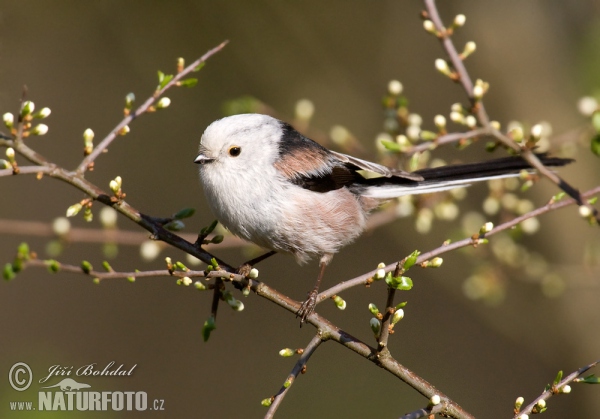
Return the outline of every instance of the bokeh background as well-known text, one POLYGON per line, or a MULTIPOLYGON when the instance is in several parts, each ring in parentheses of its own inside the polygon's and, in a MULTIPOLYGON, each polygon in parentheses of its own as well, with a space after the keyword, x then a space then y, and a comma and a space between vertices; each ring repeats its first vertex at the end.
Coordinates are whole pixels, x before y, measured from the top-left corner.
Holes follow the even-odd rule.
MULTIPOLYGON (((434 114, 448 114, 452 102, 465 101, 462 90, 437 73, 432 62, 443 54, 437 41, 422 29, 420 2, 396 1, 142 1, 6 1, 0 3, 0 112, 17 112, 24 84, 37 107, 50 106, 49 133, 28 143, 54 162, 73 169, 81 159, 83 130, 91 127, 100 139, 120 121, 125 94, 134 92, 140 104, 156 87, 156 71, 173 72, 177 56, 191 61, 227 38, 231 43, 200 72, 196 88, 170 90, 171 108, 134 121, 130 134, 115 141, 108 154, 102 155, 88 178, 104 186, 117 175, 123 176, 128 202, 145 213, 164 217, 187 205, 199 209, 185 231, 194 233, 211 221, 192 162, 203 128, 222 115, 225 102, 248 94, 268 105, 283 119, 292 120, 297 100, 309 98, 317 109, 310 128, 326 134, 334 124, 345 126, 365 147, 364 157, 377 158, 374 140, 383 127, 381 100, 390 79, 402 80, 411 110, 422 115, 425 127, 431 129, 434 114)), ((8 411, 8 401, 36 399, 38 382, 52 365, 79 366, 91 363, 137 365, 133 376, 124 378, 98 377, 78 380, 104 391, 140 390, 165 401, 165 412, 121 413, 66 412, 43 417, 261 417, 266 411, 259 402, 277 391, 296 360, 276 355, 282 347, 304 347, 315 331, 310 327, 299 329, 296 317, 253 295, 244 300, 246 309, 239 314, 222 305, 216 330, 207 344, 202 341, 201 328, 210 311, 211 294, 176 285, 173 278, 104 282, 98 287, 87 277, 32 268, 0 286, 0 417, 41 417, 8 411), (23 394, 11 390, 6 377, 12 364, 26 361, 34 370, 34 386, 23 394)), ((412 272, 415 288, 401 297, 409 301, 405 318, 397 327, 390 346, 399 361, 429 381, 479 418, 511 417, 517 395, 532 401, 562 368, 567 373, 600 357, 598 234, 570 208, 540 217, 541 230, 519 242, 560 277, 558 292, 545 292, 543 281, 526 273, 525 267, 496 267, 493 253, 484 248, 445 255, 443 269, 412 272), (501 299, 469 298, 464 291, 467 279, 483 269, 499 269, 493 287, 500 289, 501 299)), ((577 98, 600 91, 600 1, 567 2, 545 0, 440 2, 442 16, 448 21, 457 13, 467 14, 467 25, 456 34, 457 45, 476 40, 479 50, 467 61, 471 74, 492 84, 485 101, 492 118, 504 123, 516 118, 529 125, 544 120, 552 123, 552 150, 576 156, 578 163, 560 172, 583 191, 600 183, 598 159, 590 154, 581 130, 587 122, 576 110, 577 98), (582 143, 581 149, 565 146, 568 142, 582 143)), ((280 417, 397 417, 427 404, 413 389, 338 344, 329 343, 321 347, 280 408, 280 417)), ((445 238, 462 236, 460 217, 451 222, 435 220, 433 233, 416 234, 414 217, 406 217, 365 236, 336 256, 325 277, 328 285, 401 258, 413 250, 437 247, 445 238)), ((22 176, 0 179, 0 219, 51 222, 84 196, 72 187, 50 179, 22 176)), ((385 304, 384 285, 345 292, 348 308, 342 313, 327 302, 317 309, 352 334, 373 344, 367 303, 385 304)), ((262 280, 297 299, 302 299, 317 275, 316 262, 300 268, 289 257, 277 256, 259 265, 262 280)), ((551 399, 546 417, 597 417, 600 410, 598 387, 575 385, 572 394, 551 399)), ((180 251, 164 250, 155 262, 143 262, 137 246, 121 246, 111 264, 117 270, 162 268, 164 256, 183 259, 180 251)), ((24 240, 44 258, 49 238, 0 233, 0 261, 10 262, 18 245, 24 240)), ((98 267, 105 258, 98 244, 67 243, 59 259, 76 265, 85 258, 98 267)), ((481 142, 458 154, 451 146, 434 151, 434 158, 469 160, 488 158, 481 142)), ((488 189, 484 184, 470 189, 460 211, 479 211, 488 189)), ((540 205, 558 191, 545 180, 523 196, 540 205)), ((216 252, 234 265, 247 257, 242 248, 216 252)), ((90 226, 77 216, 73 226, 100 228, 97 218, 90 226)), ((136 226, 121 217, 118 228, 137 231, 136 226)))

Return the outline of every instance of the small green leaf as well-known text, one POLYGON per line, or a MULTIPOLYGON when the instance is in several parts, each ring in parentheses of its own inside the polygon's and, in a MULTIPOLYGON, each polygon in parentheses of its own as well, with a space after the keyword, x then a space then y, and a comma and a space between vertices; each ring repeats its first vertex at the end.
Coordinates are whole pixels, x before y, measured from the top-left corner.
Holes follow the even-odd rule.
POLYGON ((554 385, 558 385, 562 379, 563 375, 563 370, 559 371, 554 381, 554 385))
POLYGON ((110 265, 108 261, 103 261, 102 264, 103 268, 108 272, 113 272, 113 268, 110 265))
POLYGON ((204 342, 207 342, 209 338, 212 331, 216 329, 215 320, 213 316, 211 315, 205 322, 202 329, 202 335, 204 342))
POLYGON ((398 309, 405 307, 407 304, 406 300, 405 302, 402 302, 396 305, 395 308, 398 309))
POLYGON ((579 382, 581 382, 589 384, 600 384, 600 377, 598 377, 593 374, 579 380, 579 382))
POLYGON ((405 276, 393 277, 389 272, 385 279, 386 283, 392 288, 399 290, 405 290, 405 291, 409 290, 413 287, 413 283, 411 278, 405 276))
POLYGON ((159 85, 157 90, 163 89, 173 78, 175 76, 171 75, 167 75, 160 71, 158 71, 158 75, 159 85))
POLYGON ((15 278, 16 277, 16 273, 14 272, 13 267, 11 263, 6 263, 3 270, 3 278, 8 281, 9 281, 15 278))
POLYGON ((199 71, 204 67, 206 63, 205 62, 201 62, 197 67, 195 67, 193 71, 195 72, 199 71))
POLYGON ((185 228, 185 223, 184 223, 180 220, 174 220, 164 225, 164 228, 171 231, 179 231, 185 228))
POLYGON ((189 79, 181 80, 179 83, 180 86, 187 87, 193 87, 198 83, 198 79, 196 78, 187 78, 189 79))
POLYGON ((49 272, 54 273, 55 273, 59 272, 60 268, 60 264, 58 261, 50 259, 51 260, 46 260, 45 262, 48 267, 49 272))
POLYGON ((90 262, 84 260, 81 264, 81 268, 84 273, 89 274, 93 269, 93 268, 90 262))
POLYGON ((214 220, 209 226, 202 228, 201 233, 201 235, 206 236, 210 234, 216 227, 218 223, 218 220, 214 220))
POLYGON ((217 260, 215 259, 217 258, 212 258, 211 261, 211 265, 209 266, 212 266, 214 270, 215 270, 219 269, 219 265, 217 260))
POLYGON ((17 253, 18 257, 23 260, 29 260, 30 255, 30 251, 29 247, 27 243, 24 242, 19 245, 17 253))
POLYGON ((215 244, 219 244, 224 240, 224 236, 222 235, 216 235, 211 239, 211 243, 215 244))
POLYGON ((416 263, 417 259, 421 252, 417 250, 415 250, 408 256, 404 262, 402 268, 403 266, 404 271, 406 271, 412 267, 416 263))
POLYGON ((380 143, 388 150, 394 152, 400 152, 401 150, 401 148, 399 144, 395 142, 386 140, 380 140, 380 143))
POLYGON ((191 217, 195 214, 195 209, 193 208, 183 208, 174 214, 172 218, 177 219, 183 219, 191 217))
POLYGON ((591 140, 591 150, 595 155, 600 156, 600 133, 598 134, 596 134, 591 140))

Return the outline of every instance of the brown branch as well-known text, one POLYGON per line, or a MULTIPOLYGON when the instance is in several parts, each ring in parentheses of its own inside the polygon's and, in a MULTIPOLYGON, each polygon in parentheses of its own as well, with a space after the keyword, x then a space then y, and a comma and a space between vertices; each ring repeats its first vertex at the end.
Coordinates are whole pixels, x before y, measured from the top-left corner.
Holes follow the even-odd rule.
POLYGON ((492 127, 490 123, 490 119, 486 111, 482 100, 475 97, 473 91, 473 83, 461 57, 454 45, 451 38, 451 32, 447 31, 440 17, 434 0, 424 0, 428 18, 432 21, 438 33, 438 38, 442 44, 458 76, 457 80, 463 87, 471 103, 473 113, 477 116, 479 123, 493 135, 498 140, 507 147, 518 153, 536 169, 560 188, 575 200, 579 206, 587 206, 600 225, 600 216, 597 210, 584 201, 579 191, 561 178, 555 173, 543 165, 539 159, 531 149, 525 146, 521 146, 509 137, 492 127))
POLYGON ((162 88, 158 90, 139 107, 123 119, 93 150, 89 155, 85 157, 76 169, 76 174, 82 174, 87 170, 89 166, 100 154, 104 152, 123 128, 129 124, 136 118, 147 111, 165 91, 174 86, 179 81, 197 68, 201 64, 205 62, 212 56, 220 51, 227 45, 228 41, 225 41, 202 56, 173 77, 173 79, 162 88))
MULTIPOLYGON (((493 228, 490 232, 486 233, 486 238, 499 232, 510 228, 527 219, 576 203, 574 199, 564 199, 557 202, 552 201, 545 205, 493 228)), ((317 303, 336 295, 347 289, 360 285, 365 285, 371 283, 377 270, 373 270, 355 278, 341 282, 334 286, 320 293, 317 299, 317 303)), ((447 245, 443 245, 433 250, 426 253, 422 253, 418 258, 416 264, 419 264, 432 258, 456 249, 474 245, 473 238, 467 238, 447 245)), ((584 199, 600 193, 600 185, 582 194, 580 194, 584 199)), ((396 267, 396 263, 387 265, 384 269, 388 273, 396 267)))
POLYGON ((274 417, 275 413, 282 402, 285 396, 299 374, 305 372, 306 364, 312 355, 323 341, 320 333, 318 332, 311 340, 302 353, 299 359, 288 376, 284 384, 276 395, 271 398, 272 402, 267 413, 264 417, 266 419, 270 419, 274 417))
POLYGON ((518 419, 521 415, 525 414, 529 415, 536 407, 537 403, 541 400, 545 401, 552 397, 553 395, 560 394, 561 388, 570 383, 576 381, 576 379, 590 369, 594 367, 600 363, 600 360, 599 360, 589 364, 570 374, 566 377, 561 380, 558 384, 553 384, 550 389, 545 391, 531 403, 514 415, 514 419, 518 419))
POLYGON ((434 149, 439 146, 453 143, 461 140, 480 136, 491 135, 491 131, 486 128, 479 128, 465 132, 448 133, 448 134, 441 135, 432 141, 427 141, 413 146, 402 152, 402 155, 410 156, 416 153, 434 149))

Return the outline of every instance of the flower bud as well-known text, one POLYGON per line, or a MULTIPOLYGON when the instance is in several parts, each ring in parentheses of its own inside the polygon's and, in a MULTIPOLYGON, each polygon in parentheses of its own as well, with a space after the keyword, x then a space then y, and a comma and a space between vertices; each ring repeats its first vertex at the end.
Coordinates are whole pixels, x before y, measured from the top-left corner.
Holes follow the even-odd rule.
POLYGON ((456 16, 455 17, 453 24, 456 27, 461 27, 465 24, 466 20, 466 16, 464 14, 460 14, 456 16))
POLYGON ((32 135, 40 135, 38 136, 45 135, 48 131, 48 126, 44 124, 39 124, 36 126, 30 131, 32 135))
POLYGON ((94 131, 89 128, 84 131, 83 136, 84 141, 86 144, 92 142, 94 138, 94 131))
POLYGON ((381 330, 381 322, 375 317, 370 320, 370 326, 373 332, 378 337, 381 330))
POLYGON ((67 218, 63 217, 58 217, 53 221, 52 226, 53 233, 59 236, 64 236, 68 234, 70 230, 71 226, 70 222, 67 218))
POLYGON ((455 123, 459 124, 463 124, 465 123, 465 119, 464 115, 460 112, 452 111, 450 114, 450 119, 455 123))
MULTIPOLYGON (((441 403, 441 399, 439 395, 435 394, 430 399, 430 404, 433 406, 435 406, 441 403)), ((461 16, 460 14, 459 16, 461 16)))
POLYGON ((382 268, 381 268, 377 270, 375 277, 376 280, 380 280, 384 278, 385 278, 386 273, 384 269, 382 268))
POLYGON ((294 355, 297 352, 290 348, 285 348, 279 351, 279 355, 283 357, 290 357, 294 355))
POLYGON ((14 163, 15 161, 15 152, 13 148, 12 147, 8 147, 6 150, 5 154, 7 158, 10 163, 14 163))
POLYGON ((192 284, 192 279, 186 276, 181 279, 181 281, 184 286, 188 286, 192 284))
POLYGON ((378 264, 377 269, 384 269, 386 266, 386 264, 382 262, 378 264))
POLYGON ((135 97, 134 93, 130 93, 126 95, 125 100, 125 105, 126 109, 131 109, 135 101, 135 97))
POLYGON ((488 233, 494 228, 494 224, 491 222, 486 222, 481 228, 479 232, 480 234, 484 234, 488 233))
POLYGON ((466 125, 470 128, 475 128, 477 125, 477 119, 472 115, 468 115, 467 117, 466 115, 465 121, 466 125))
POLYGON ((438 71, 443 74, 447 76, 451 75, 451 71, 446 60, 440 58, 435 60, 435 66, 438 71))
POLYGON ((83 207, 81 203, 76 203, 68 208, 66 214, 67 217, 72 217, 76 215, 80 212, 83 207))
POLYGON ((476 43, 472 41, 470 41, 466 43, 462 53, 461 56, 462 60, 466 58, 476 51, 476 43))
POLYGON ((110 181, 109 186, 109 187, 114 194, 117 194, 121 188, 122 186, 122 178, 119 176, 118 175, 115 179, 110 181))
POLYGON ((541 138, 543 131, 543 126, 540 124, 535 124, 531 129, 531 135, 535 141, 539 140, 541 138))
POLYGON ((520 409, 524 403, 524 398, 522 397, 518 397, 515 402, 515 408, 516 410, 520 410, 520 409))
POLYGON ((561 387, 560 392, 563 393, 567 394, 571 392, 571 389, 570 385, 563 385, 565 386, 561 387))
POLYGON ((259 272, 256 268, 252 268, 249 273, 248 276, 249 278, 254 279, 258 278, 259 272))
POLYGON ((441 130, 445 128, 446 124, 446 118, 442 115, 436 115, 434 118, 434 124, 441 130))
POLYGON ((399 322, 404 316, 404 310, 402 309, 397 309, 394 313, 391 321, 393 325, 399 322))
POLYGON ((598 110, 598 102, 595 98, 591 97, 582 97, 578 102, 578 109, 581 114, 588 117, 592 116, 592 114, 598 110))
POLYGON ((162 97, 158 102, 156 106, 157 109, 162 109, 166 108, 170 105, 171 101, 168 97, 162 97))
POLYGON ((480 100, 482 98, 484 94, 484 90, 482 86, 480 85, 475 85, 473 88, 473 96, 476 100, 480 100))
POLYGON ((403 86, 401 82, 397 80, 391 80, 388 84, 388 92, 392 95, 397 96, 401 94, 403 90, 403 86))
POLYGON ((41 119, 47 118, 51 113, 51 109, 47 107, 45 107, 33 115, 34 118, 41 119))
POLYGON ((119 135, 123 135, 121 136, 128 134, 130 131, 130 129, 128 125, 126 125, 119 131, 119 135))
POLYGON ((339 296, 336 295, 333 299, 334 302, 337 308, 341 310, 345 310, 346 306, 346 301, 339 296))
POLYGON ((583 205, 579 206, 579 213, 581 217, 586 218, 591 216, 592 215, 592 211, 590 207, 586 205, 583 205))
POLYGON ((21 116, 26 116, 30 114, 34 111, 35 107, 34 103, 31 101, 25 101, 22 106, 21 111, 21 116))
POLYGON ((537 403, 536 404, 537 407, 541 409, 545 408, 546 406, 546 401, 543 399, 539 399, 537 403))
POLYGON ((435 34, 437 33, 434 23, 430 20, 424 20, 423 23, 423 27, 428 33, 435 34))
POLYGON ((198 280, 194 282, 194 287, 199 290, 205 290, 208 288, 199 280, 198 280))
POLYGON ((13 127, 14 121, 14 117, 12 113, 11 113, 8 112, 3 115, 3 120, 6 127, 10 129, 11 128, 13 127))
POLYGON ((370 312, 375 316, 380 312, 376 305, 372 303, 371 302, 368 306, 370 312))

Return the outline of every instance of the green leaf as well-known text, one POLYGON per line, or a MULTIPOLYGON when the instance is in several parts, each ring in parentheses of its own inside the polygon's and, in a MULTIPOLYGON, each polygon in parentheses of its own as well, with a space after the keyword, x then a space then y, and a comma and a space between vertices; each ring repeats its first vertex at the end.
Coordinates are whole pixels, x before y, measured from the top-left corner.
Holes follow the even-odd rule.
POLYGON ((8 281, 9 281, 15 278, 16 277, 16 273, 14 272, 13 267, 11 263, 6 263, 3 270, 3 278, 8 281))
POLYGON ((189 79, 181 80, 179 83, 180 86, 187 87, 193 87, 198 83, 198 79, 196 78, 187 78, 189 79))
POLYGON ((579 382, 581 382, 589 384, 600 384, 600 377, 598 377, 593 374, 579 380, 579 382))
POLYGON ((395 142, 386 140, 380 140, 380 143, 388 150, 394 152, 400 152, 401 150, 401 148, 399 144, 395 142))
POLYGON ((19 245, 17 254, 20 259, 25 260, 29 260, 30 252, 30 251, 29 247, 27 243, 24 242, 19 245))
POLYGON ((216 235, 211 239, 211 243, 215 244, 219 244, 224 240, 224 236, 222 235, 216 235))
POLYGON ((218 223, 218 220, 214 220, 209 226, 202 228, 201 233, 201 235, 206 236, 210 234, 216 227, 218 223))
POLYGON ((93 268, 90 262, 84 260, 81 264, 81 268, 84 273, 89 274, 93 269, 93 268))
POLYGON ((402 302, 396 305, 395 308, 398 309, 405 307, 407 304, 406 300, 405 302, 402 302))
POLYGON ((191 217, 195 214, 195 209, 193 208, 183 208, 173 215, 172 218, 177 219, 183 219, 191 217))
POLYGON ((417 250, 415 250, 408 256, 404 262, 402 268, 403 266, 404 271, 406 271, 412 267, 416 263, 417 259, 421 252, 417 250))
POLYGON ((204 342, 207 342, 209 338, 212 331, 216 329, 215 320, 214 316, 210 316, 205 322, 202 329, 202 335, 204 342))
POLYGON ((112 272, 113 270, 108 261, 103 261, 102 264, 103 268, 108 272, 112 272))
POLYGON ((563 375, 563 370, 559 371, 554 381, 554 385, 558 385, 562 379, 563 375))
POLYGON ((598 134, 596 134, 591 140, 591 150, 595 155, 600 156, 600 133, 598 134))
POLYGON ((160 71, 158 71, 158 73, 159 85, 157 90, 161 90, 162 89, 172 80, 174 76, 172 75, 167 75, 160 71))
POLYGON ((405 291, 409 290, 413 287, 413 283, 411 278, 405 276, 393 277, 389 272, 385 279, 385 280, 389 287, 399 290, 405 290, 405 291))
POLYGON ((165 77, 165 74, 161 71, 159 69, 158 74, 158 79, 159 83, 162 83, 165 77))
POLYGON ((174 220, 164 225, 164 228, 171 231, 179 231, 185 228, 185 223, 179 220, 174 220))
POLYGON ((51 260, 46 260, 45 262, 48 267, 49 272, 54 273, 55 273, 59 272, 60 268, 60 264, 58 261, 50 259, 51 260))
POLYGON ((197 67, 195 67, 193 71, 196 72, 201 70, 206 64, 205 62, 201 62, 197 67))

